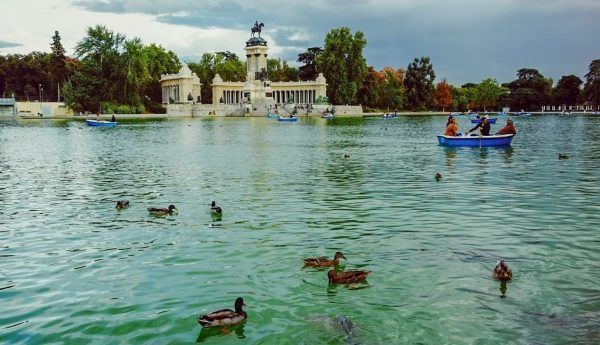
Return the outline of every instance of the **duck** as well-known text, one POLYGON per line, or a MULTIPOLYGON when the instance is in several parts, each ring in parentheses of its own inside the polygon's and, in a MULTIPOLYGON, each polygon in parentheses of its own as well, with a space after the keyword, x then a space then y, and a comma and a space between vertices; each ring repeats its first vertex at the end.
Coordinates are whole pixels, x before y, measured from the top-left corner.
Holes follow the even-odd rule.
POLYGON ((168 208, 156 208, 152 207, 148 208, 148 212, 153 215, 160 216, 170 215, 177 211, 177 208, 173 205, 169 205, 168 208))
POLYGON ((212 201, 211 205, 211 213, 215 215, 221 215, 222 213, 222 211, 221 207, 217 206, 215 201, 212 201))
POLYGON ((117 201, 116 206, 117 209, 123 209, 129 207, 129 201, 125 199, 126 200, 121 200, 117 201))
POLYGON ((247 313, 241 309, 245 305, 242 297, 238 297, 235 301, 234 305, 235 311, 228 309, 224 309, 215 311, 199 317, 198 320, 199 324, 203 327, 211 327, 232 326, 244 322, 247 318, 247 313))
POLYGON ((304 263, 305 266, 312 267, 321 267, 336 266, 338 265, 341 258, 346 259, 346 258, 343 254, 343 253, 339 251, 335 253, 334 258, 333 260, 330 260, 326 257, 307 258, 303 259, 304 263))
POLYGON ((338 273, 334 270, 329 270, 327 274, 330 285, 331 283, 340 284, 349 284, 356 283, 364 281, 371 272, 372 271, 362 271, 358 270, 354 271, 347 271, 338 273))
POLYGON ((567 156, 569 155, 561 154, 559 153, 558 155, 558 159, 561 160, 570 158, 567 156))
POLYGON ((508 265, 506 264, 505 260, 500 260, 496 265, 492 271, 493 277, 499 280, 503 281, 507 281, 511 280, 513 276, 512 271, 508 265))
POLYGON ((435 177, 436 181, 440 181, 442 177, 442 176, 439 172, 435 174, 435 177))
POLYGON ((343 158, 347 159, 351 157, 350 156, 348 153, 344 153, 343 158))

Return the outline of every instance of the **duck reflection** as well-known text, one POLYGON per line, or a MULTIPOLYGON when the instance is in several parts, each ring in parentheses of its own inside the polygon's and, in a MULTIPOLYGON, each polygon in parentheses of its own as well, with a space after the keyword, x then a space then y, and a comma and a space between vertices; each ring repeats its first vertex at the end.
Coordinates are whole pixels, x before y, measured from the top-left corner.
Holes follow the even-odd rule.
POLYGON ((507 297, 506 292, 507 294, 507 282, 505 281, 501 281, 500 284, 500 290, 501 294, 500 296, 501 298, 505 298, 507 297))
POLYGON ((241 339, 245 339, 244 330, 245 322, 234 326, 224 327, 206 328, 202 328, 196 340, 197 343, 201 343, 211 337, 215 337, 230 335, 232 332, 236 334, 237 338, 241 339))

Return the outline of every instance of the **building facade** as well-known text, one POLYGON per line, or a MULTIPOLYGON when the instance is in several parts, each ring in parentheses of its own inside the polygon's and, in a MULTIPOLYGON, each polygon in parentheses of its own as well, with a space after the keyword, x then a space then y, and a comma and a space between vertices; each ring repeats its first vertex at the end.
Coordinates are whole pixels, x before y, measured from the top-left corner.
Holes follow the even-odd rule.
POLYGON ((200 93, 201 89, 201 83, 196 73, 192 72, 185 62, 177 74, 171 74, 161 75, 160 81, 162 92, 162 104, 183 103, 201 103, 200 93))

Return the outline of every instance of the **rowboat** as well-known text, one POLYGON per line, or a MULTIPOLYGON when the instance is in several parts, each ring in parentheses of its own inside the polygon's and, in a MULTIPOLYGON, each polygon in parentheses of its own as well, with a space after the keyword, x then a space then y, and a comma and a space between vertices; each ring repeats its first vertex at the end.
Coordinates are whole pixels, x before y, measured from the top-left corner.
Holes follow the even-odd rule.
POLYGON ((117 123, 115 122, 99 120, 95 120, 87 119, 86 120, 87 125, 97 127, 115 127, 117 123))
POLYGON ((334 117, 334 115, 330 113, 325 114, 321 115, 321 118, 326 119, 333 119, 334 117))
POLYGON ((273 119, 278 118, 279 116, 279 115, 272 113, 269 112, 266 116, 266 118, 273 119))
POLYGON ((515 135, 513 134, 506 134, 504 135, 478 136, 455 136, 437 135, 439 145, 443 146, 458 147, 456 146, 479 147, 489 147, 510 146, 515 135))
MULTIPOLYGON (((470 119, 471 123, 481 123, 483 119, 481 118, 477 119, 470 119)), ((489 124, 495 124, 497 120, 497 118, 489 118, 488 120, 489 124)))
POLYGON ((385 114, 384 113, 383 118, 397 118, 397 114, 385 114))
POLYGON ((298 119, 298 117, 294 117, 296 116, 289 118, 291 117, 285 117, 279 116, 278 119, 278 121, 283 122, 296 122, 298 119))

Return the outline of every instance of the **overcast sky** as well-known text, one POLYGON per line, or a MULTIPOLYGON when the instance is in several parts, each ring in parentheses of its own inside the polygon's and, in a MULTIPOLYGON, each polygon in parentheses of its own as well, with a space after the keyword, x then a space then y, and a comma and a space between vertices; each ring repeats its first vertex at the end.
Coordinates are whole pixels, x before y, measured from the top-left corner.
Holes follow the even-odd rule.
POLYGON ((557 81, 563 75, 574 74, 583 79, 591 60, 600 59, 600 0, 330 0, 326 1, 292 0, 0 0, 0 54, 48 51, 53 31, 58 30, 68 54, 72 56, 75 43, 83 37, 88 26, 102 24, 129 37, 138 36, 146 43, 157 43, 175 52, 183 61, 195 61, 202 53, 229 50, 243 57, 244 42, 249 38, 250 28, 255 21, 264 22, 263 37, 268 40, 270 56, 294 62, 298 53, 309 47, 322 46, 326 33, 333 28, 348 26, 353 32, 359 30, 364 32, 368 42, 364 52, 368 64, 380 69, 385 66, 405 68, 414 57, 430 56, 438 79, 447 78, 450 83, 459 85, 468 81, 478 82, 491 76, 501 82, 513 80, 517 69, 525 67, 537 68, 543 74, 557 81))

